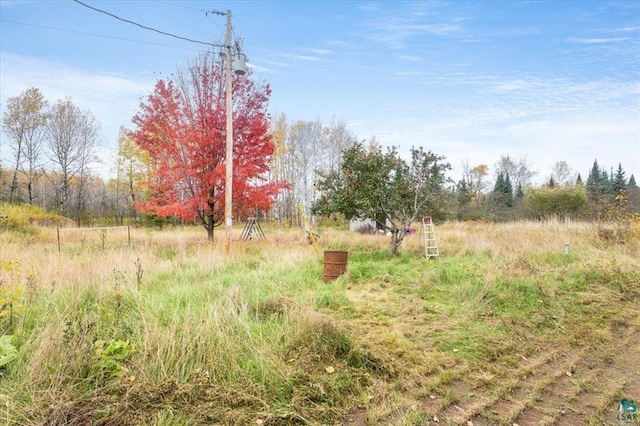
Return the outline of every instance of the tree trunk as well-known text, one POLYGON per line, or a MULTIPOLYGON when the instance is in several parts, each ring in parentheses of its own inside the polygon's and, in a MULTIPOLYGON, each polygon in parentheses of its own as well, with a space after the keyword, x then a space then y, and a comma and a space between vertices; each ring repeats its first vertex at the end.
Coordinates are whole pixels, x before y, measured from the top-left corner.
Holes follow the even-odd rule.
POLYGON ((207 237, 209 241, 213 241, 214 239, 214 218, 213 214, 207 214, 206 217, 205 223, 205 227, 207 231, 207 237))
POLYGON ((14 171, 10 188, 10 195, 9 199, 11 203, 16 201, 16 194, 18 187, 18 174, 20 163, 20 158, 21 160, 20 153, 20 145, 17 146, 19 150, 17 154, 16 165, 14 171))
POLYGON ((33 189, 32 180, 29 180, 27 184, 28 196, 28 200, 29 204, 33 205, 34 203, 33 189))
POLYGON ((393 230, 391 233, 391 238, 389 250, 389 254, 393 256, 397 254, 397 250, 401 244, 406 233, 405 231, 401 230, 393 230))

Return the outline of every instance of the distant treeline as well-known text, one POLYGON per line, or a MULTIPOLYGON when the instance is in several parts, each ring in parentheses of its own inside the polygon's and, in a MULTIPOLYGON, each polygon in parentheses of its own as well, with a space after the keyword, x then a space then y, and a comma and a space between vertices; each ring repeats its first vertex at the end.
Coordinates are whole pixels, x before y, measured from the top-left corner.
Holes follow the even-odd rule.
MULTIPOLYGON (((98 122, 89 111, 82 111, 68 98, 50 104, 37 88, 31 88, 8 100, 3 120, 3 131, 6 137, 3 152, 10 152, 10 157, 0 159, 0 202, 35 205, 74 220, 79 225, 142 222, 153 224, 184 221, 178 217, 162 218, 138 214, 135 206, 151 197, 148 183, 152 177, 153 167, 146 152, 138 147, 132 140, 128 129, 122 127, 113 164, 115 176, 105 181, 92 170, 99 130, 98 122)), ((557 161, 545 185, 532 186, 533 168, 526 160, 502 156, 490 171, 490 166, 463 164, 463 178, 456 182, 449 178, 440 196, 442 208, 448 219, 500 221, 553 217, 593 220, 612 220, 640 214, 640 191, 633 175, 628 176, 621 163, 608 171, 595 160, 585 179, 564 161, 557 161)), ((256 211, 255 216, 285 225, 296 226, 301 224, 300 205, 309 213, 312 202, 319 197, 316 185, 319 172, 336 169, 345 149, 358 142, 342 121, 334 120, 328 124, 318 121, 290 121, 282 114, 271 119, 272 140, 275 145, 275 154, 270 158, 271 168, 264 176, 265 181, 287 182, 287 186, 277 194, 274 206, 270 211, 256 211)), ((378 144, 374 137, 368 144, 378 144)))

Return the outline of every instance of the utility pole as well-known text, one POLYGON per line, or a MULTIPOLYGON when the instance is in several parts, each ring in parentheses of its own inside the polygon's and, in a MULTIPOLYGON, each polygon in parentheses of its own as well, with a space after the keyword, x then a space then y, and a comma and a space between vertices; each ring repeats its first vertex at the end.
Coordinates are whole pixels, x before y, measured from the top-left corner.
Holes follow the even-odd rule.
POLYGON ((224 251, 226 257, 230 255, 233 219, 232 214, 232 189, 233 167, 233 148, 232 87, 231 60, 232 26, 231 28, 232 17, 231 10, 226 11, 227 20, 225 50, 226 56, 226 166, 225 189, 225 209, 226 239, 224 251))
POLYGON ((232 196, 233 182, 233 115, 232 94, 233 74, 242 75, 246 74, 246 56, 238 50, 236 57, 238 63, 232 64, 232 14, 230 9, 225 12, 213 11, 213 13, 220 15, 226 15, 227 19, 225 43, 225 71, 226 75, 225 86, 226 126, 225 193, 225 214, 226 238, 224 250, 225 256, 230 255, 232 235, 233 217, 233 200, 232 196))

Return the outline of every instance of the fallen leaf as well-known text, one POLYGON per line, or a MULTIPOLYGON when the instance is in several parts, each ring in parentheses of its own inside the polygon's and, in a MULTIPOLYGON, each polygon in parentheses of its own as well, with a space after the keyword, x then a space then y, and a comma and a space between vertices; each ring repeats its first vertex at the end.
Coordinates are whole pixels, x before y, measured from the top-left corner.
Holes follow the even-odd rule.
POLYGON ((459 349, 453 349, 453 352, 459 352, 459 349))
POLYGON ((131 375, 127 377, 126 380, 132 382, 136 380, 136 376, 135 375, 131 375))
POLYGON ((434 415, 433 420, 435 423, 439 423, 439 419, 436 415, 435 417, 434 415))
POLYGON ((325 369, 326 372, 329 373, 333 373, 335 370, 336 369, 332 366, 327 366, 325 369))
POLYGON ((572 375, 571 371, 567 371, 565 374, 570 377, 572 376, 572 375))

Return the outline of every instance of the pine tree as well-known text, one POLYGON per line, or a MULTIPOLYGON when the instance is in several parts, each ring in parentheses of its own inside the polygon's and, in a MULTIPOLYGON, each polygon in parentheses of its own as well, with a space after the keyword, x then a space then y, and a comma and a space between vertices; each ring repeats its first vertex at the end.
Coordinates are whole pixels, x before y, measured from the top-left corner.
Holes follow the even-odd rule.
POLYGON ((587 179, 586 185, 587 195, 590 200, 596 201, 602 197, 606 192, 608 178, 605 171, 601 170, 596 160, 594 160, 593 166, 591 170, 587 179))
POLYGON ((624 191, 627 186, 627 182, 625 177, 625 173, 622 168, 621 164, 620 162, 617 171, 614 177, 612 174, 612 190, 614 195, 620 195, 624 191))
POLYGON ((457 187, 457 196, 458 202, 460 206, 465 206, 469 204, 472 200, 473 194, 466 180, 463 179, 458 182, 457 187))
POLYGON ((631 189, 632 188, 638 188, 634 175, 632 174, 629 179, 628 183, 628 187, 631 189))
POLYGON ((613 168, 611 168, 611 173, 609 173, 603 170, 602 173, 602 177, 604 185, 604 190, 606 194, 610 194, 610 195, 614 194, 613 187, 613 168))
POLYGON ((583 182, 580 174, 578 174, 576 181, 576 185, 580 185, 584 183, 583 182))
POLYGON ((495 182, 493 193, 496 194, 502 194, 504 190, 504 176, 502 172, 497 176, 496 183, 495 182))
POLYGON ((501 171, 498 176, 494 188, 493 193, 497 200, 500 205, 509 207, 513 206, 513 188, 508 174, 504 175, 501 171))
POLYGON ((505 197, 505 203, 508 207, 512 207, 513 205, 513 188, 508 172, 505 177, 504 184, 504 188, 503 193, 505 197))

